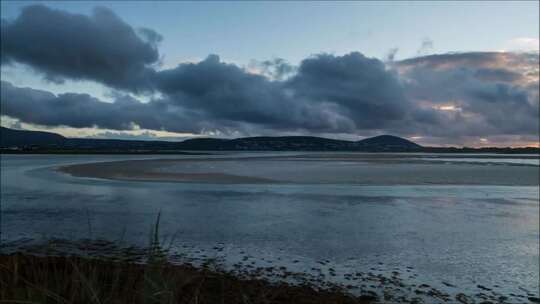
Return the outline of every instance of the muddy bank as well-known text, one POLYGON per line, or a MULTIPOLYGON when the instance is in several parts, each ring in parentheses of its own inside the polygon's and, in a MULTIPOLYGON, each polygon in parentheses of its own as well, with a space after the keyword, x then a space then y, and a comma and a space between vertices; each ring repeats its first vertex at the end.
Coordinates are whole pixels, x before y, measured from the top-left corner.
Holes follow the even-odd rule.
POLYGON ((483 163, 452 163, 417 160, 403 158, 399 159, 378 158, 370 156, 347 159, 340 157, 319 159, 315 159, 310 155, 303 156, 227 158, 179 159, 134 160, 71 165, 57 168, 61 171, 74 176, 124 180, 208 183, 254 184, 261 183, 328 184, 383 185, 480 185, 536 186, 539 182, 538 166, 483 163))
MULTIPOLYGON (((157 247, 153 248, 126 246, 103 240, 82 240, 78 242, 63 240, 52 240, 45 244, 21 247, 16 251, 6 251, 0 258, 0 281, 3 287, 0 292, 0 301, 38 301, 42 303, 93 303, 99 301, 104 303, 193 303, 195 296, 198 303, 358 303, 494 303, 505 304, 521 302, 538 303, 538 294, 524 290, 519 294, 506 294, 487 286, 477 285, 477 293, 466 292, 448 282, 443 283, 453 291, 447 292, 424 283, 414 285, 406 277, 414 274, 413 267, 407 267, 405 274, 395 270, 387 276, 376 272, 377 265, 373 265, 373 270, 365 273, 353 271, 341 274, 329 266, 328 276, 343 275, 346 283, 340 284, 329 282, 321 270, 318 275, 295 272, 279 264, 266 267, 254 267, 251 260, 257 258, 245 256, 242 263, 235 264, 233 269, 227 269, 219 258, 192 258, 157 247)), ((324 268, 330 261, 320 261, 320 267, 324 268)))
POLYGON ((309 286, 295 286, 285 283, 271 283, 267 281, 254 279, 242 279, 224 271, 212 270, 206 267, 198 268, 188 265, 172 265, 158 258, 146 264, 123 262, 104 259, 86 258, 72 256, 66 257, 39 256, 15 254, 0 256, 0 279, 2 286, 0 293, 0 302, 25 303, 36 301, 40 303, 199 303, 273 303, 277 304, 296 303, 358 303, 372 303, 376 299, 372 296, 353 296, 338 288, 326 290, 317 290, 309 286))
MULTIPOLYGON (((146 160, 124 161, 72 165, 59 167, 58 170, 74 176, 83 177, 139 181, 156 181, 194 183, 246 183, 250 184, 255 183, 273 183, 277 181, 266 178, 237 175, 218 172, 184 173, 180 172, 159 172, 158 169, 172 165, 178 162, 184 162, 187 160, 169 160, 164 159, 160 160, 146 160)), ((212 159, 206 160, 211 162, 212 159)))

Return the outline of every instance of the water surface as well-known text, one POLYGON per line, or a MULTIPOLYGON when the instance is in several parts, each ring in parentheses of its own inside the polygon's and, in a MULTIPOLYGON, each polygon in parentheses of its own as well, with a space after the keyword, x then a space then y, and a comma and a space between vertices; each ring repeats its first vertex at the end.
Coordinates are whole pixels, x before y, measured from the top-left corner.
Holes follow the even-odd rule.
MULTIPOLYGON (((220 256, 232 265, 247 254, 259 265, 282 264, 296 271, 309 271, 321 261, 327 261, 337 273, 331 280, 345 280, 338 274, 353 271, 389 273, 397 270, 409 281, 416 284, 425 283, 450 292, 464 291, 473 294, 479 292, 478 285, 519 296, 538 295, 539 274, 539 188, 515 176, 511 185, 492 183, 488 185, 459 183, 432 185, 408 182, 387 184, 367 183, 354 179, 357 170, 366 170, 370 174, 379 170, 430 170, 429 157, 395 157, 385 162, 364 161, 365 156, 342 156, 303 154, 232 154, 224 156, 235 160, 207 162, 208 156, 109 156, 1 155, 2 242, 13 246, 25 240, 100 238, 142 245, 147 243, 149 230, 158 212, 162 214, 161 231, 165 238, 176 237, 173 245, 191 255, 220 256), (150 182, 75 177, 53 170, 58 166, 70 164, 135 159, 158 159, 202 158, 173 165, 159 170, 208 172, 209 168, 217 172, 224 171, 289 180, 289 183, 233 184, 150 182), (270 157, 251 163, 242 161, 239 157, 270 157), (411 158, 421 158, 421 163, 411 162, 411 158)), ((499 163, 478 164, 478 170, 497 166, 497 170, 521 168, 528 175, 538 171, 538 165, 515 166, 504 160, 499 163)), ((443 159, 447 166, 471 166, 468 156, 467 163, 443 159)))

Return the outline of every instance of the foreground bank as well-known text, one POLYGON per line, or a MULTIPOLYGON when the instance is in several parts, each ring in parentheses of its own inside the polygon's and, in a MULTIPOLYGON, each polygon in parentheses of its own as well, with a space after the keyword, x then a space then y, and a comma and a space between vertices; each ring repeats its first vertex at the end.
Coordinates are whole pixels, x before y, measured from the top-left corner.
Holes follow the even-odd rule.
POLYGON ((38 256, 16 254, 0 256, 0 279, 2 286, 0 293, 0 302, 27 303, 202 303, 371 303, 376 299, 372 296, 355 297, 338 288, 326 290, 317 290, 309 286, 296 286, 285 283, 271 283, 265 280, 249 279, 241 279, 225 272, 194 267, 189 265, 172 265, 164 261, 156 261, 146 264, 123 262, 95 258, 38 256))
MULTIPOLYGON (((184 254, 175 253, 161 246, 156 233, 151 232, 151 247, 125 246, 117 242, 85 239, 76 242, 58 239, 16 247, 4 246, 0 258, 0 303, 276 303, 362 304, 367 303, 497 303, 501 304, 518 303, 540 303, 538 296, 533 292, 524 290, 519 294, 506 294, 479 284, 479 292, 472 293, 446 282, 455 292, 449 293, 425 283, 415 285, 397 270, 386 276, 381 274, 356 272, 345 274, 346 283, 331 283, 322 272, 317 275, 292 271, 281 264, 265 267, 260 267, 244 258, 244 263, 236 263, 233 269, 227 268, 223 261, 216 257, 191 258, 184 254)), ((331 276, 339 275, 331 266, 328 271, 331 276)))

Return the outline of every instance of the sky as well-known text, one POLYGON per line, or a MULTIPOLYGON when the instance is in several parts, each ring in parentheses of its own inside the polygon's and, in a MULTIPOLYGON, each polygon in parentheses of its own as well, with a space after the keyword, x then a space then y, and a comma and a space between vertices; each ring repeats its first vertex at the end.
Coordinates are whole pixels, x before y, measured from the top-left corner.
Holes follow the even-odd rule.
POLYGON ((179 140, 196 136, 234 137, 264 135, 313 135, 352 140, 379 134, 396 134, 426 145, 508 146, 538 145, 538 95, 539 2, 449 2, 175 2, 141 1, 59 2, 1 1, 2 22, 1 109, 3 126, 33 130, 49 130, 73 137, 126 138, 179 140))

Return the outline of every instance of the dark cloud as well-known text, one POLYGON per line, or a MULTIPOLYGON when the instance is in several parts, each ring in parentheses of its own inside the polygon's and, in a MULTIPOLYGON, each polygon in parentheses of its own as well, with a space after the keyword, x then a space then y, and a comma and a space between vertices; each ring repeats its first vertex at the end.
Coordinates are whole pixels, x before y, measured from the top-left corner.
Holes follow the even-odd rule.
POLYGON ((113 103, 103 102, 86 94, 67 93, 56 95, 49 92, 27 88, 16 87, 7 82, 1 81, 1 104, 2 114, 18 119, 23 122, 49 126, 67 126, 77 128, 93 127, 118 130, 130 130, 138 126, 145 129, 196 132, 197 116, 166 104, 162 101, 152 101, 148 103, 142 103, 128 96, 117 96, 113 103))
MULTIPOLYGON (((180 132, 209 133, 222 135, 297 134, 356 134, 391 133, 405 135, 419 135, 443 138, 461 138, 475 136, 538 136, 538 78, 531 78, 526 83, 523 74, 497 67, 489 69, 483 65, 462 67, 459 57, 456 64, 448 60, 444 68, 432 68, 433 64, 424 59, 417 65, 395 63, 395 68, 400 74, 386 66, 379 60, 367 58, 357 52, 342 56, 320 55, 303 60, 294 75, 283 81, 271 80, 265 76, 252 74, 235 65, 222 62, 215 54, 200 62, 182 64, 172 69, 156 72, 153 81, 155 88, 163 94, 161 98, 144 103, 125 95, 118 95, 113 103, 105 103, 84 94, 55 94, 26 88, 17 88, 8 83, 2 83, 2 113, 25 122, 51 126, 96 127, 119 130, 128 130, 136 126, 146 129, 180 132)), ((534 71, 534 65, 528 69, 534 71)))
POLYGON ((160 35, 149 29, 136 30, 117 17, 113 12, 105 8, 96 8, 91 16, 73 14, 39 5, 26 6, 17 18, 11 21, 2 20, 1 29, 2 41, 1 45, 2 63, 16 62, 26 64, 41 72, 51 81, 60 82, 64 79, 81 79, 98 81, 112 87, 137 91, 149 88, 148 81, 154 71, 148 67, 157 62, 159 58, 157 44, 161 39, 160 35))
POLYGON ((203 62, 180 64, 176 68, 162 71, 156 74, 155 84, 157 89, 165 95, 171 103, 203 113, 212 120, 219 120, 231 126, 238 122, 264 125, 277 128, 283 125, 290 128, 299 126, 295 116, 301 107, 301 103, 295 103, 285 96, 280 83, 270 81, 266 77, 249 73, 235 65, 222 62, 217 55, 210 55, 203 62), (289 108, 287 112, 282 112, 285 107, 289 108))
POLYGON ((364 129, 381 129, 396 121, 404 120, 411 109, 410 105, 404 95, 396 75, 391 71, 387 70, 383 62, 373 58, 368 58, 357 52, 340 56, 324 54, 303 60, 299 66, 297 74, 289 79, 285 84, 286 88, 293 92, 296 99, 306 100, 312 104, 328 103, 335 106, 337 112, 353 120, 357 128, 364 129))
POLYGON ((275 129, 301 129, 338 132, 353 131, 359 128, 383 128, 387 122, 403 119, 407 111, 407 102, 403 96, 395 75, 385 70, 384 64, 376 59, 369 59, 358 53, 352 53, 344 56, 318 55, 302 61, 296 74, 284 81, 273 81, 263 76, 249 73, 235 65, 223 63, 215 54, 198 63, 182 64, 173 69, 162 71, 156 74, 156 87, 174 103, 206 114, 210 118, 232 122, 239 121, 275 129))
POLYGON ((434 55, 406 60, 397 63, 397 68, 402 70, 401 78, 406 84, 404 88, 408 99, 419 106, 438 108, 442 111, 435 112, 432 128, 424 133, 452 136, 474 135, 478 136, 501 135, 538 135, 539 110, 538 85, 538 57, 530 54, 500 53, 467 53, 457 54, 434 55))
POLYGON ((305 60, 299 65, 298 73, 285 81, 274 81, 264 76, 249 73, 236 65, 224 63, 215 54, 200 62, 181 64, 173 69, 156 72, 153 79, 154 86, 163 96, 146 104, 125 96, 116 98, 115 103, 105 103, 84 94, 63 94, 56 96, 52 94, 29 89, 17 88, 8 83, 3 83, 2 94, 3 114, 36 124, 49 125, 64 125, 74 127, 98 127, 118 130, 131 128, 134 124, 146 129, 190 132, 217 131, 229 134, 233 130, 248 134, 261 133, 270 130, 281 132, 298 131, 336 133, 351 133, 361 129, 378 129, 405 118, 408 111, 407 105, 394 74, 386 71, 383 63, 375 59, 369 59, 358 53, 354 53, 343 56, 319 55, 305 60), (39 115, 29 114, 33 104, 39 115), (37 98, 28 98, 37 94, 37 98))
POLYGON ((435 138, 459 138, 482 136, 528 138, 538 136, 539 86, 539 66, 538 53, 512 53, 478 52, 433 55, 395 61, 392 54, 386 62, 354 52, 344 55, 318 54, 302 60, 297 67, 280 58, 254 63, 246 69, 223 61, 215 54, 199 62, 181 64, 171 69, 159 70, 154 66, 160 61, 157 46, 162 37, 150 29, 133 29, 107 9, 96 9, 92 16, 76 15, 39 6, 28 6, 15 21, 2 21, 2 63, 19 62, 30 66, 52 80, 75 79, 93 80, 121 91, 112 103, 103 102, 85 94, 70 93, 57 95, 28 88, 19 88, 2 81, 2 114, 30 123, 49 126, 94 127, 126 131, 137 126, 144 129, 229 135, 288 134, 360 134, 387 133, 428 136, 435 138), (161 96, 144 104, 126 94, 155 91, 161 96))

